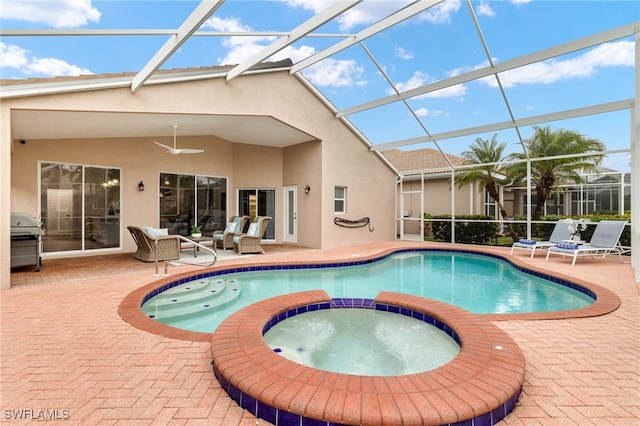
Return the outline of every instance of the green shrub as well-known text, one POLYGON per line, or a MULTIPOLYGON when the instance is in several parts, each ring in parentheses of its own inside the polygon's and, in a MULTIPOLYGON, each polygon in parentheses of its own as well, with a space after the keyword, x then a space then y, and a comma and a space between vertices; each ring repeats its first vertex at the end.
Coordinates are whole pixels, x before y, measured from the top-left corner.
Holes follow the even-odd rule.
MULTIPOLYGON (((488 242, 499 234, 499 223, 466 222, 470 220, 493 220, 493 217, 484 215, 461 215, 456 217, 456 243, 484 244, 488 242)), ((622 220, 631 221, 630 212, 625 212, 625 215, 611 214, 607 211, 602 211, 589 215, 574 216, 569 219, 588 219, 591 223, 585 230, 580 233, 583 240, 590 241, 597 223, 601 220, 622 220)), ((447 242, 451 242, 451 215, 439 215, 433 216, 425 213, 425 219, 436 219, 432 224, 432 231, 434 239, 447 242)), ((549 240, 549 239, 557 221, 566 219, 566 216, 556 215, 546 215, 539 220, 546 223, 532 223, 532 237, 541 240, 549 240)), ((626 226, 620 239, 621 246, 631 247, 631 233, 630 226, 626 226)), ((521 237, 526 237, 526 223, 513 223, 513 230, 521 237)), ((517 221, 526 221, 527 216, 517 215, 512 218, 517 221)))
MULTIPOLYGON (((477 220, 493 220, 493 217, 485 215, 461 215, 455 217, 455 240, 457 243, 478 244, 483 244, 489 242, 491 238, 496 238, 499 232, 499 224, 486 222, 469 222, 477 220)), ((432 217, 437 220, 432 223, 432 231, 435 239, 450 242, 451 240, 451 215, 437 215, 432 217)))
MULTIPOLYGON (((582 215, 569 217, 572 219, 588 219, 590 223, 585 230, 580 232, 581 240, 590 241, 597 223, 601 220, 625 220, 630 222, 630 213, 626 212, 624 215, 612 214, 603 214, 582 215)), ((532 237, 542 240, 548 240, 551 235, 556 222, 567 218, 566 216, 552 215, 545 215, 540 220, 549 223, 536 223, 532 224, 532 237)), ((621 236, 620 241, 621 245, 626 246, 631 246, 631 233, 630 226, 626 226, 621 236)), ((517 233, 521 236, 526 236, 526 224, 514 224, 514 229, 518 229, 517 233)), ((514 216, 514 220, 526 220, 526 216, 514 216)))
MULTIPOLYGON (((596 214, 585 216, 581 216, 577 218, 583 217, 589 219, 594 224, 587 226, 587 230, 581 231, 581 238, 586 241, 590 241, 592 236, 595 229, 595 224, 601 220, 618 220, 616 221, 625 220, 630 223, 631 220, 630 213, 626 212, 624 215, 612 214, 596 214)), ((631 228, 628 224, 624 229, 620 239, 620 244, 627 247, 631 246, 631 228)))

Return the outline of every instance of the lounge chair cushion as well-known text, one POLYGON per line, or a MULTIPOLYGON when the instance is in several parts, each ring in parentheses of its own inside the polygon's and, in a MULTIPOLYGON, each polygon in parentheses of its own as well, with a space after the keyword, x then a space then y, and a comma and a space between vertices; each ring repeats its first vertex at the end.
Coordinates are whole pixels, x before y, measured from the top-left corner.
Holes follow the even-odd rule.
POLYGON ((156 238, 163 235, 168 235, 168 230, 167 228, 159 229, 154 228, 150 226, 146 226, 142 228, 153 238, 156 238))
POLYGON ((575 244, 567 243, 560 243, 555 246, 561 249, 570 250, 575 250, 579 249, 579 246, 575 244))
POLYGON ((257 223, 251 223, 248 229, 247 234, 247 235, 252 236, 257 236, 259 230, 258 225, 257 223))
POLYGON ((522 244, 536 245, 536 241, 535 240, 525 239, 521 239, 518 241, 522 244))

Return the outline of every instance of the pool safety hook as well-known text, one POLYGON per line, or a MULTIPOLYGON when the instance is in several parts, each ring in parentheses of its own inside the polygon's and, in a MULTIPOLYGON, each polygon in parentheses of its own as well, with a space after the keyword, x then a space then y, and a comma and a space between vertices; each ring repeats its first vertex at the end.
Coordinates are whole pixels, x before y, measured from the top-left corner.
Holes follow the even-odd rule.
POLYGON ((342 218, 336 217, 334 219, 334 223, 339 226, 351 228, 361 227, 368 226, 371 233, 375 230, 371 226, 369 217, 364 217, 360 219, 356 220, 350 220, 342 218))

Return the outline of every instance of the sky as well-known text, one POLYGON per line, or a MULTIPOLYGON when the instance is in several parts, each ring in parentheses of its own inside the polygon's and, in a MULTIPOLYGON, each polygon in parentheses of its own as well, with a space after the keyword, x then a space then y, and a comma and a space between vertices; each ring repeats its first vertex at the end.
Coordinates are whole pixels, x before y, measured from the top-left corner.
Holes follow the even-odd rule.
MULTIPOLYGON (((368 38, 302 71, 305 75, 339 111, 400 92, 522 56, 640 21, 640 2, 635 0, 571 1, 539 0, 484 0, 471 2, 480 32, 476 28, 466 0, 446 0, 413 18, 368 38)), ((499 74, 504 98, 495 76, 468 82, 420 96, 347 116, 374 145, 510 120, 511 114, 517 119, 633 98, 635 94, 635 57, 633 37, 627 37, 499 74)), ((166 41, 167 35, 109 36, 2 36, 0 40, 0 78, 15 79, 140 71, 166 41)), ((114 0, 0 0, 0 28, 5 29, 52 29, 71 30, 94 29, 177 29, 197 6, 198 1, 114 0)), ((212 32, 287 32, 331 5, 331 0, 226 0, 199 29, 212 32)), ((274 60, 289 58, 295 63, 363 29, 412 2, 408 1, 365 0, 305 37, 270 58, 274 60)), ((192 36, 160 69, 237 64, 277 40, 278 36, 207 36, 192 36)), ((574 130, 603 142, 609 151, 630 148, 631 111, 621 111, 541 124, 553 128, 574 130)), ((439 140, 435 143, 446 152, 459 155, 477 138, 491 140, 493 133, 439 140)), ((519 134, 513 129, 498 132, 498 141, 507 144, 507 152, 521 151, 519 134)), ((629 170, 629 155, 609 155, 603 165, 618 170, 629 170)), ((520 127, 520 136, 525 140, 533 134, 533 127, 520 127)), ((432 141, 402 149, 436 147, 432 141)))

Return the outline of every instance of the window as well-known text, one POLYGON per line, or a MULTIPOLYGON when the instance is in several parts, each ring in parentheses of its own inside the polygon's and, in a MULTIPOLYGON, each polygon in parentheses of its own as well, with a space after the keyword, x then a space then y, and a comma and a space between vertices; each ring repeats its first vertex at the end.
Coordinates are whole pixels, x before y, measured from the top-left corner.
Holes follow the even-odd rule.
POLYGON ((587 188, 579 189, 571 192, 571 215, 582 215, 591 214, 595 209, 595 190, 587 188))
POLYGON ((561 192, 554 192, 547 201, 546 204, 545 214, 560 215, 560 216, 565 215, 564 201, 565 197, 565 192, 563 191, 561 192))
POLYGON ((212 234, 215 229, 224 229, 226 222, 227 190, 227 182, 226 178, 182 174, 160 173, 159 180, 160 193, 159 197, 159 227, 168 229, 169 234, 181 235, 186 236, 190 234, 191 227, 196 224, 200 225, 204 234, 212 234))
POLYGON ((243 189, 238 191, 238 210, 239 214, 249 216, 249 222, 253 222, 256 216, 268 216, 273 219, 268 226, 264 238, 266 240, 275 240, 275 190, 271 189, 243 189))
POLYGON ((336 186, 334 193, 334 214, 341 214, 346 213, 346 187, 336 186))
POLYGON ((121 237, 120 209, 121 199, 120 183, 121 170, 117 168, 71 164, 41 162, 39 167, 40 193, 40 218, 46 231, 43 243, 43 252, 87 251, 91 250, 120 247, 121 237))
POLYGON ((488 191, 485 190, 485 197, 484 204, 485 210, 484 214, 492 217, 496 218, 497 207, 496 209, 497 204, 490 195, 488 191))

